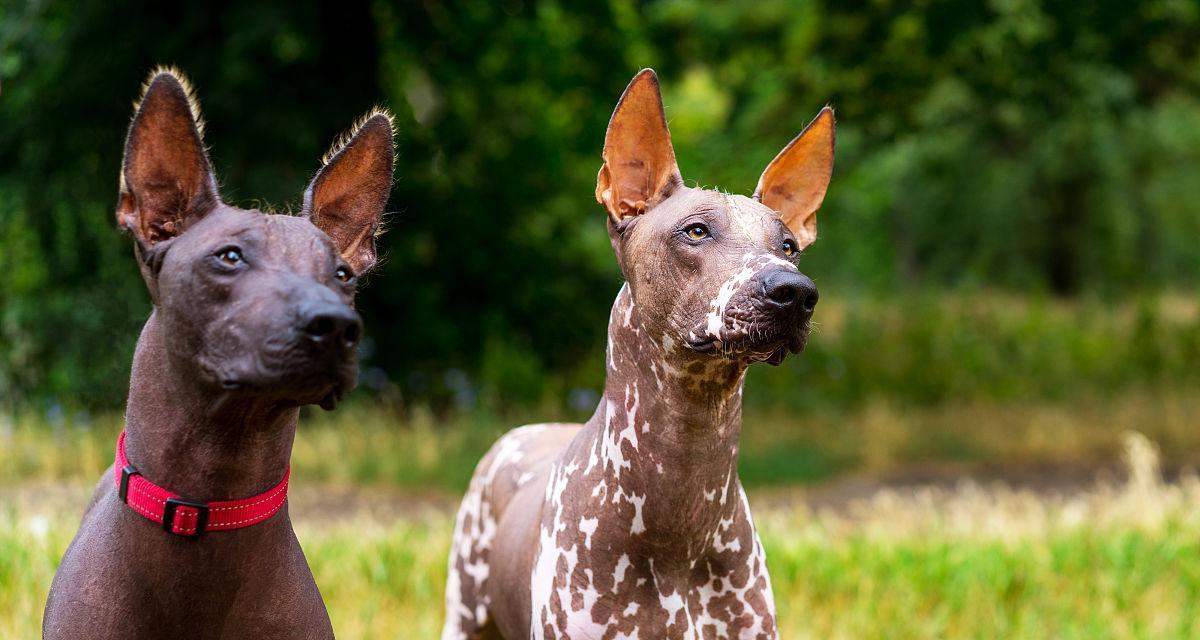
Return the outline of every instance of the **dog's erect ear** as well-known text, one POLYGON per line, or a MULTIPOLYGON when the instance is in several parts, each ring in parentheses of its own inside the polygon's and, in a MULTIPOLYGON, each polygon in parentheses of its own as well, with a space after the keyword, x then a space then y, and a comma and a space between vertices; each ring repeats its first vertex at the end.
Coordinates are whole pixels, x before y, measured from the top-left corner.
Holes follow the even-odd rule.
POLYGON ((832 173, 834 153, 835 120, 832 108, 826 106, 811 123, 774 158, 761 176, 753 197, 780 214, 783 221, 796 236, 801 250, 816 240, 816 213, 824 198, 832 173))
POLYGON ((666 121, 657 77, 652 69, 643 69, 629 84, 614 111, 607 129, 603 151, 603 163, 597 179, 596 200, 603 204, 614 219, 619 221, 629 216, 640 215, 662 201, 682 184, 666 121))
POLYGON ((118 226, 130 231, 141 245, 148 247, 160 241, 176 237, 220 202, 215 176, 203 145, 199 108, 187 81, 176 69, 160 68, 153 72, 146 84, 127 136, 116 215, 118 226))
POLYGON ((375 240, 392 184, 394 158, 393 123, 390 113, 378 109, 371 112, 326 154, 323 167, 309 185, 304 195, 303 213, 333 240, 340 253, 356 274, 363 274, 375 265, 377 258, 375 240))

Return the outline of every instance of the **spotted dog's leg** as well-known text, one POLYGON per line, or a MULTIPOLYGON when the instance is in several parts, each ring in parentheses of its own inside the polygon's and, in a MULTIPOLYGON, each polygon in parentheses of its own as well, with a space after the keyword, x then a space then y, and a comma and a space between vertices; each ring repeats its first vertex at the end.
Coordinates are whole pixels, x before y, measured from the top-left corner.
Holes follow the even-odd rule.
POLYGON ((739 495, 739 510, 730 518, 721 520, 713 536, 708 558, 698 566, 693 576, 694 589, 691 595, 691 609, 696 615, 694 625, 699 637, 730 638, 740 640, 774 640, 778 638, 774 600, 763 547, 751 519, 749 504, 741 484, 734 489, 739 495))
POLYGON ((489 611, 490 601, 487 584, 492 571, 490 556, 497 532, 497 526, 512 495, 531 477, 528 467, 535 464, 548 455, 544 445, 552 445, 574 433, 577 427, 541 424, 524 426, 510 431, 494 444, 478 465, 457 514, 449 561, 445 602, 446 620, 442 634, 444 640, 501 638, 489 611))
POLYGON ((486 582, 489 572, 489 558, 497 520, 491 501, 492 481, 505 459, 518 454, 519 430, 515 430, 498 441, 478 465, 457 513, 450 553, 445 597, 446 619, 442 634, 442 640, 464 640, 489 637, 483 633, 489 621, 486 582))

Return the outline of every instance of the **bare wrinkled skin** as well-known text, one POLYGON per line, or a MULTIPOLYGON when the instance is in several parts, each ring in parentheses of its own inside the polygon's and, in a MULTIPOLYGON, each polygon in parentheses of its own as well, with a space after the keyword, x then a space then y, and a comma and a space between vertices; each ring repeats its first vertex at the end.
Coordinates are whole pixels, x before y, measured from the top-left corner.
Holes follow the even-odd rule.
POLYGON ((609 125, 596 197, 609 211, 609 235, 626 282, 618 294, 609 319, 605 391, 594 415, 584 424, 538 424, 517 428, 502 437, 480 462, 458 512, 450 555, 443 640, 486 638, 681 638, 777 638, 774 605, 766 561, 737 472, 743 380, 748 365, 762 360, 777 363, 788 353, 804 349, 816 293, 815 286, 797 270, 798 252, 815 238, 815 216, 832 167, 832 112, 823 114, 767 168, 755 199, 681 186, 653 72, 644 71, 630 84, 609 125))
POLYGON ((304 337, 298 318, 302 308, 314 305, 353 306, 354 288, 336 280, 334 274, 343 261, 330 239, 307 219, 222 206, 189 228, 187 234, 153 250, 164 252, 158 283, 160 293, 154 320, 169 337, 168 355, 179 368, 195 368, 196 377, 211 385, 215 392, 267 393, 298 405, 315 403, 331 395, 336 399, 353 387, 358 372, 355 352, 327 352, 314 349, 304 337), (241 248, 247 266, 243 272, 222 268, 214 256, 231 243, 241 248))
POLYGON ((793 322, 779 316, 762 294, 760 275, 769 267, 797 272, 798 252, 788 258, 782 251, 783 241, 795 238, 774 211, 744 196, 681 187, 650 213, 618 223, 622 246, 620 255, 638 255, 639 260, 622 262, 636 300, 652 300, 639 306, 645 330, 665 340, 679 340, 696 351, 717 351, 729 358, 756 361, 764 360, 780 348, 799 351, 807 340, 808 320, 793 322), (681 239, 680 231, 696 223, 704 224, 713 236, 714 242, 690 243, 681 239))
MULTIPOLYGON (((392 181, 392 132, 389 117, 378 113, 363 121, 324 165, 307 191, 302 216, 270 215, 223 204, 203 145, 198 109, 185 80, 171 69, 153 73, 131 126, 125 152, 116 222, 132 235, 138 264, 155 306, 136 345, 126 415, 126 449, 129 460, 146 479, 184 497, 210 502, 254 496, 277 484, 287 469, 300 406, 317 403, 331 409, 357 380, 356 346, 362 325, 353 309, 356 278, 375 262, 373 237, 392 181), (347 193, 358 196, 357 206, 344 210, 347 193)), ((167 532, 120 501, 110 467, 101 478, 51 586, 42 629, 45 638, 333 638, 325 607, 291 526, 286 503, 277 513, 254 526, 184 538, 167 532)))

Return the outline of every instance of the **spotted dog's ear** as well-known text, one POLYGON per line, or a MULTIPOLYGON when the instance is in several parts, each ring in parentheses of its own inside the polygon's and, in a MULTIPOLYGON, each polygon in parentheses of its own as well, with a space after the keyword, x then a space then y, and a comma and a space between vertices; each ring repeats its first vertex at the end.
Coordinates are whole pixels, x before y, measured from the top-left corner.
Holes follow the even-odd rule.
POLYGON ((603 149, 603 163, 597 179, 596 198, 616 221, 643 213, 662 201, 682 184, 666 121, 657 77, 652 69, 644 69, 634 77, 623 94, 610 120, 603 149))
POLYGON ((154 70, 145 85, 126 139, 116 217, 118 226, 130 231, 143 248, 177 236, 220 203, 216 179, 203 145, 200 112, 189 83, 179 71, 165 67, 154 70))
POLYGON ((801 250, 816 240, 816 214, 825 196, 832 172, 834 155, 835 121, 833 108, 826 106, 808 126, 779 153, 762 174, 753 197, 780 214, 783 221, 796 236, 801 250))
POLYGON ((333 240, 339 252, 356 274, 363 274, 374 266, 377 260, 375 240, 380 228, 381 218, 391 190, 394 160, 394 133, 392 116, 385 111, 377 109, 368 114, 326 154, 322 167, 304 193, 303 213, 333 240))

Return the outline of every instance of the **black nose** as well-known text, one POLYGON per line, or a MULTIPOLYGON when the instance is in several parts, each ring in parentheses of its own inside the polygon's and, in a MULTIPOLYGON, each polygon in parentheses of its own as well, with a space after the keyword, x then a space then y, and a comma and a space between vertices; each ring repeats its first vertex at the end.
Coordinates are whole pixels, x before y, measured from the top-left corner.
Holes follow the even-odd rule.
POLYGON ((324 346, 338 346, 348 349, 355 348, 361 336, 361 321, 357 313, 345 305, 326 304, 312 305, 300 314, 300 326, 306 338, 313 343, 324 346))
POLYGON ((765 293, 769 301, 783 308, 794 308, 806 314, 812 314, 818 299, 818 294, 815 284, 806 276, 798 272, 785 269, 778 269, 769 273, 763 281, 765 293))

